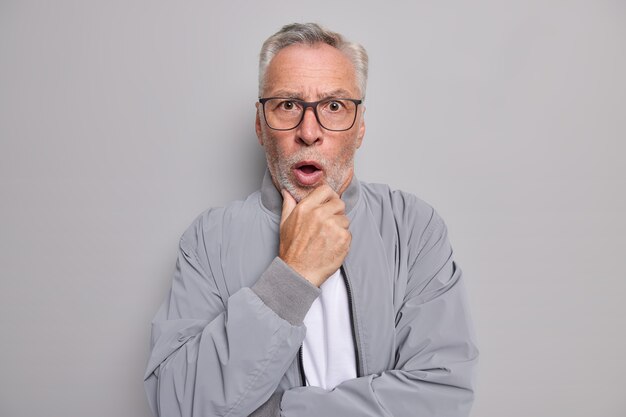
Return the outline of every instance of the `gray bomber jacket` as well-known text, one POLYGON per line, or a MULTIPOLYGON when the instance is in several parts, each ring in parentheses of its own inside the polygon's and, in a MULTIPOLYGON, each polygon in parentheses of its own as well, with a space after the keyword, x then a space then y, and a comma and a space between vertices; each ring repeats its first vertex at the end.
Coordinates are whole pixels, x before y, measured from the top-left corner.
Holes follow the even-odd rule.
POLYGON ((299 352, 306 330, 302 320, 320 291, 277 257, 282 198, 266 172, 261 190, 224 208, 210 209, 200 215, 181 237, 180 248, 171 290, 153 320, 151 352, 145 376, 145 386, 151 408, 157 416, 266 416, 305 417, 398 416, 468 416, 474 397, 474 371, 478 356, 461 271, 453 260, 445 224, 431 206, 411 194, 391 190, 387 185, 360 183, 355 177, 343 195, 352 235, 351 249, 342 266, 348 287, 357 362, 357 378, 345 381, 331 391, 304 385, 299 352))

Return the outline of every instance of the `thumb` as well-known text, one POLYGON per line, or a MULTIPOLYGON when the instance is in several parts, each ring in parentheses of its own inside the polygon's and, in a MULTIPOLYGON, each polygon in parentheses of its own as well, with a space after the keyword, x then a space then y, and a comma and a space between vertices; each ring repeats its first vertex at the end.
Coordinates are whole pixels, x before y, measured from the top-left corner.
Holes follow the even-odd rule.
POLYGON ((289 216, 298 203, 296 201, 288 191, 283 189, 281 192, 283 199, 282 211, 280 224, 281 228, 283 224, 289 216))

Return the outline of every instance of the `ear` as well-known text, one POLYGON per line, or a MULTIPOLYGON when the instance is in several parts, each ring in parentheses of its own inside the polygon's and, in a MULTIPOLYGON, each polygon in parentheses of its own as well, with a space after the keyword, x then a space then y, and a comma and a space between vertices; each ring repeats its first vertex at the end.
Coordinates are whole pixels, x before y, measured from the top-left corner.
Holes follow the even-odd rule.
POLYGON ((361 146, 365 133, 366 129, 365 124, 364 114, 365 110, 365 106, 363 105, 360 117, 360 120, 358 130, 357 141, 356 145, 357 149, 361 146))
POLYGON ((261 146, 263 146, 263 140, 261 124, 260 113, 262 110, 258 101, 256 104, 256 110, 255 125, 255 129, 257 136, 258 141, 261 146))

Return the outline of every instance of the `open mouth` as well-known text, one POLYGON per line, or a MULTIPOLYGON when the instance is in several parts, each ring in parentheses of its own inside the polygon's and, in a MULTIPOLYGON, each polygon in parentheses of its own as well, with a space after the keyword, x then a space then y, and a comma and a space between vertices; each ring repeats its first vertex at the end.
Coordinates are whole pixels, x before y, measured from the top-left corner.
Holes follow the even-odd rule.
POLYGON ((306 174, 311 174, 317 171, 318 171, 322 170, 319 164, 313 161, 301 161, 294 166, 295 169, 300 171, 306 174))
POLYGON ((307 174, 311 174, 318 170, 318 168, 312 165, 303 165, 303 166, 296 168, 302 171, 303 173, 307 174))
POLYGON ((323 173, 322 167, 314 161, 302 161, 294 165, 293 171, 297 180, 301 185, 305 186, 309 186, 314 185, 321 180, 323 173))

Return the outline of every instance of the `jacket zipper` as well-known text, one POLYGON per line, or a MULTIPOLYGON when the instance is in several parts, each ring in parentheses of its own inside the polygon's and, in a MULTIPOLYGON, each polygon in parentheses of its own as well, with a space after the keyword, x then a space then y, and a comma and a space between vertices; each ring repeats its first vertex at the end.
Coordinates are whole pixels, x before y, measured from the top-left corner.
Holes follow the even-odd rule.
POLYGON ((363 376, 363 370, 361 365, 360 342, 359 336, 356 329, 357 329, 356 317, 352 294, 350 283, 346 267, 342 265, 342 270, 347 292, 352 330, 353 341, 355 353, 356 369, 357 377, 363 376))
MULTIPOLYGON (((341 265, 343 279, 346 286, 349 306, 353 343, 355 351, 356 367, 357 377, 362 376, 362 369, 360 359, 360 352, 359 348, 360 342, 356 328, 356 318, 351 288, 347 272, 345 266, 341 265)), ((306 380, 303 363, 303 348, 301 344, 298 354, 298 364, 301 386, 306 386, 306 380)))
POLYGON ((303 345, 301 344, 298 355, 298 365, 300 378, 301 382, 300 386, 306 386, 306 381, 303 364, 303 345))

